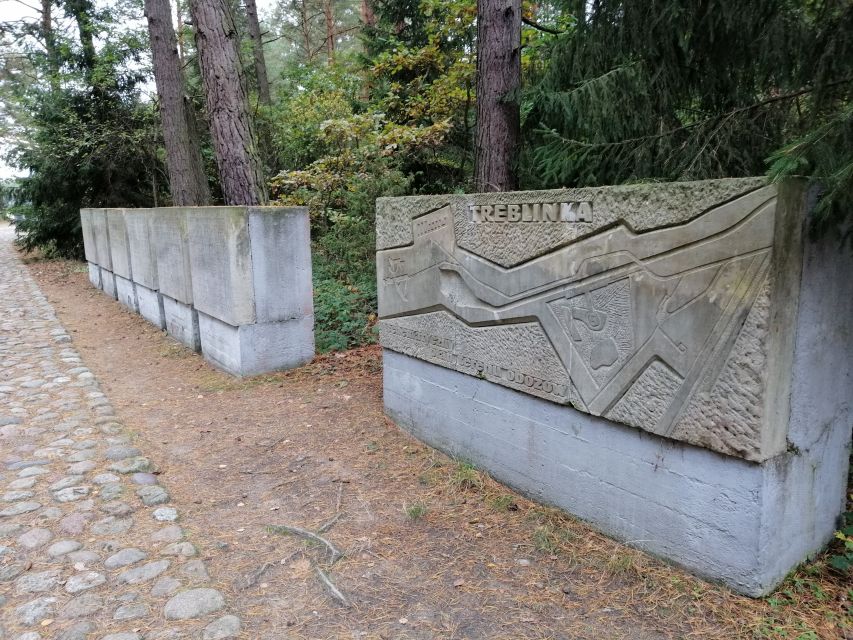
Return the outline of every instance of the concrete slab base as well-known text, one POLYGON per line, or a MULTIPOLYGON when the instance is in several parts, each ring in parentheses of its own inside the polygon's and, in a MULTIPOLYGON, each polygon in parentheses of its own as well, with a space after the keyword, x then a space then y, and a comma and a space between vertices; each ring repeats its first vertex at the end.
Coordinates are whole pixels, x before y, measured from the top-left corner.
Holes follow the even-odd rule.
POLYGON ((138 313, 138 305, 134 282, 131 281, 115 274, 116 296, 118 301, 124 306, 135 313, 138 313))
POLYGON ((114 273, 105 269, 102 266, 100 270, 101 278, 101 288, 106 294, 114 299, 117 299, 117 293, 114 273))
POLYGON ((196 351, 200 351, 199 323, 198 315, 195 309, 190 305, 180 302, 161 294, 166 329, 169 334, 186 346, 196 351))
POLYGON ((152 290, 137 283, 135 283, 138 311, 142 316, 152 324, 163 330, 166 326, 163 300, 161 295, 156 291, 152 290))
POLYGON ((88 267, 88 274, 90 282, 93 286, 100 289, 101 287, 101 280, 100 267, 96 264, 90 262, 87 263, 88 267))
POLYGON ((244 325, 235 327, 198 311, 198 318, 201 340, 201 349, 205 358, 219 368, 238 376, 249 376, 271 371, 294 368, 306 363, 314 357, 313 316, 278 322, 244 325))
POLYGON ((609 535, 753 597, 767 594, 793 567, 831 539, 842 504, 851 433, 849 408, 824 425, 819 437, 803 441, 797 453, 786 453, 758 464, 647 433, 385 349, 384 354, 384 398, 386 411, 398 424, 426 443, 479 465, 501 481, 536 500, 561 507, 609 535))

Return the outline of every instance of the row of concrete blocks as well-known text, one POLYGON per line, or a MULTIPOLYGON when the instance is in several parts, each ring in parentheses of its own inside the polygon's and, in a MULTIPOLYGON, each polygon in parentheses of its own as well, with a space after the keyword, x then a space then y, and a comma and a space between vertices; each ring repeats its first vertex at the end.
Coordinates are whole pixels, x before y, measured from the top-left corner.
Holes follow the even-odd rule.
POLYGON ((296 367, 312 360, 314 353, 313 316, 309 222, 306 208, 252 207, 179 207, 146 209, 83 209, 80 216, 91 283, 194 351, 199 351, 215 366, 239 377, 296 367))

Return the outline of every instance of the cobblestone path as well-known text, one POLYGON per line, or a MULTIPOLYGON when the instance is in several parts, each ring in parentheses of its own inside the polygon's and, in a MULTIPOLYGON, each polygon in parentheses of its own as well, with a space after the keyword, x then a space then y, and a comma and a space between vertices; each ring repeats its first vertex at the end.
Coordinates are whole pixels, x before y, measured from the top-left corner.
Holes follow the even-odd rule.
POLYGON ((159 640, 185 638, 213 640, 240 636, 240 619, 227 613, 223 594, 209 586, 210 579, 195 545, 185 539, 177 510, 171 505, 168 491, 159 484, 153 463, 134 445, 92 373, 85 367, 70 338, 12 248, 12 229, 0 226, 0 640, 36 640, 40 638, 63 640, 159 640))

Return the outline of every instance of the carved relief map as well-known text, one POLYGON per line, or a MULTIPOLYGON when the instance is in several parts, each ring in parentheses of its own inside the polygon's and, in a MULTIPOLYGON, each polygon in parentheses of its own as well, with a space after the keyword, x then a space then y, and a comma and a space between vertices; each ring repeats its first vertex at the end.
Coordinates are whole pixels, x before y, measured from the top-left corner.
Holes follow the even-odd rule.
POLYGON ((380 330, 382 347, 610 420, 742 458, 760 460, 771 454, 763 448, 766 415, 767 340, 772 286, 771 261, 776 219, 776 191, 748 179, 654 186, 670 196, 656 201, 647 187, 392 199, 379 202, 377 215, 380 330))

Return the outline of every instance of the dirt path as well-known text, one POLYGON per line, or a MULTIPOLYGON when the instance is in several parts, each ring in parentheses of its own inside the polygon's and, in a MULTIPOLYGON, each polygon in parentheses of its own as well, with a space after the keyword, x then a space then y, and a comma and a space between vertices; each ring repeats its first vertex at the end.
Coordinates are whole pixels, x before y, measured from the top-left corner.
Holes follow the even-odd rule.
POLYGON ((380 354, 373 348, 321 358, 299 371, 239 381, 221 373, 89 285, 81 264, 64 262, 32 262, 29 267, 125 424, 138 434, 138 444, 156 460, 193 540, 203 540, 201 557, 221 585, 230 609, 242 618, 245 639, 344 638, 633 639, 798 637, 773 633, 773 629, 814 629, 818 635, 803 638, 843 638, 842 622, 848 604, 842 585, 822 585, 828 598, 789 610, 732 595, 602 537, 578 522, 519 497, 477 471, 441 455, 405 435, 382 414, 380 354), (332 566, 322 549, 268 530, 269 525, 284 524, 315 530, 337 517, 325 536, 346 554, 332 566), (314 566, 320 566, 352 604, 348 609, 335 602, 318 578, 314 566))

